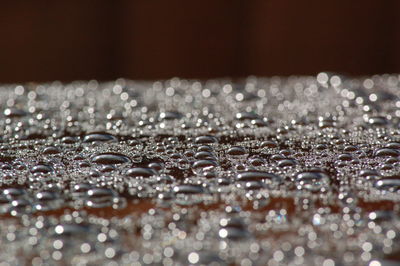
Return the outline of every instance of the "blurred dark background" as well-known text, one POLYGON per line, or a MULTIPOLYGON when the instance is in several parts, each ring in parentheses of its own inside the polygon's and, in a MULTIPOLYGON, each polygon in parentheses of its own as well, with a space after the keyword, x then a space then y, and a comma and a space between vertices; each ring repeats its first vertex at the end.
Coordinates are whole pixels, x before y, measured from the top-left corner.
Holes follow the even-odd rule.
POLYGON ((176 0, 118 1, 103 0, 91 1, 61 1, 3 1, 0 5, 0 82, 14 82, 87 79, 107 80, 122 77, 137 79, 162 79, 176 76, 188 78, 239 77, 250 75, 268 75, 315 74, 321 71, 330 71, 353 75, 400 72, 400 0, 328 1, 246 0, 180 1, 176 0))

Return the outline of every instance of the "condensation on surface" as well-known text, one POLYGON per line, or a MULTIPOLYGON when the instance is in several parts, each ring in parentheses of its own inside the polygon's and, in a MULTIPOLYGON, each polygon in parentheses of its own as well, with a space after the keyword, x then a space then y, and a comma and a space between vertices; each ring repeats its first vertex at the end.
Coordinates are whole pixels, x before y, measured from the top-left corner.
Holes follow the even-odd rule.
POLYGON ((109 82, 79 81, 66 84, 56 82, 44 84, 1 85, 0 93, 0 261, 13 265, 297 265, 397 265, 400 261, 399 237, 400 231, 399 209, 400 193, 400 92, 398 75, 378 75, 362 78, 352 78, 330 73, 321 73, 315 77, 282 77, 264 78, 252 77, 242 80, 223 79, 203 81, 178 79, 144 82, 121 79, 109 82))

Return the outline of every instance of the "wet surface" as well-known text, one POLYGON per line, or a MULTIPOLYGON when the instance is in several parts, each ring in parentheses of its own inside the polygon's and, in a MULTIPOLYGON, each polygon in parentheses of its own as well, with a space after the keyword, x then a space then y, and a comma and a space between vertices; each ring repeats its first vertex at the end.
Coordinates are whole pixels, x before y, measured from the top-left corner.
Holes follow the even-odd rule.
POLYGON ((138 82, 121 79, 103 84, 96 81, 0 86, 0 261, 10 265, 322 265, 398 265, 400 261, 400 167, 400 75, 379 75, 362 78, 352 78, 321 72, 317 77, 261 78, 252 77, 239 81, 221 80, 199 81, 176 79, 152 82, 138 82))

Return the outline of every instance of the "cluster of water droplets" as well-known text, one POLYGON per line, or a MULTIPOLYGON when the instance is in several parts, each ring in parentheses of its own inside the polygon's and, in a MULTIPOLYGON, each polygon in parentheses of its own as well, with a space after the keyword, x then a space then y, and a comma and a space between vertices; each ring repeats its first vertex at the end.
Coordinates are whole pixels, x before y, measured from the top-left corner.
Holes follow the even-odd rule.
POLYGON ((244 80, 216 80, 202 81, 178 79, 152 82, 143 82, 120 79, 111 82, 81 81, 64 84, 57 82, 44 84, 2 85, 0 91, 0 261, 10 265, 168 265, 397 265, 400 261, 400 167, 400 75, 379 75, 362 78, 353 78, 322 72, 317 77, 262 78, 250 77, 244 80))

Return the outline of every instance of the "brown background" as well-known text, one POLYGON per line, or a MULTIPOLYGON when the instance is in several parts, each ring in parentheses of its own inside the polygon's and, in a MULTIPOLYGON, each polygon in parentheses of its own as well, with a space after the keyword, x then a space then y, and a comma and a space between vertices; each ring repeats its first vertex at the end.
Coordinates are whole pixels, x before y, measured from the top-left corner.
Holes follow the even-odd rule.
POLYGON ((363 75, 375 73, 400 72, 400 0, 333 1, 243 0, 220 0, 186 1, 170 0, 114 1, 108 0, 86 1, 39 1, 1 1, 0 9, 0 82, 13 82, 88 79, 94 78, 104 80, 122 77, 141 79, 169 78, 175 76, 190 78, 205 78, 229 76, 240 77, 252 74, 261 75, 314 74, 325 70, 355 75, 363 75))

